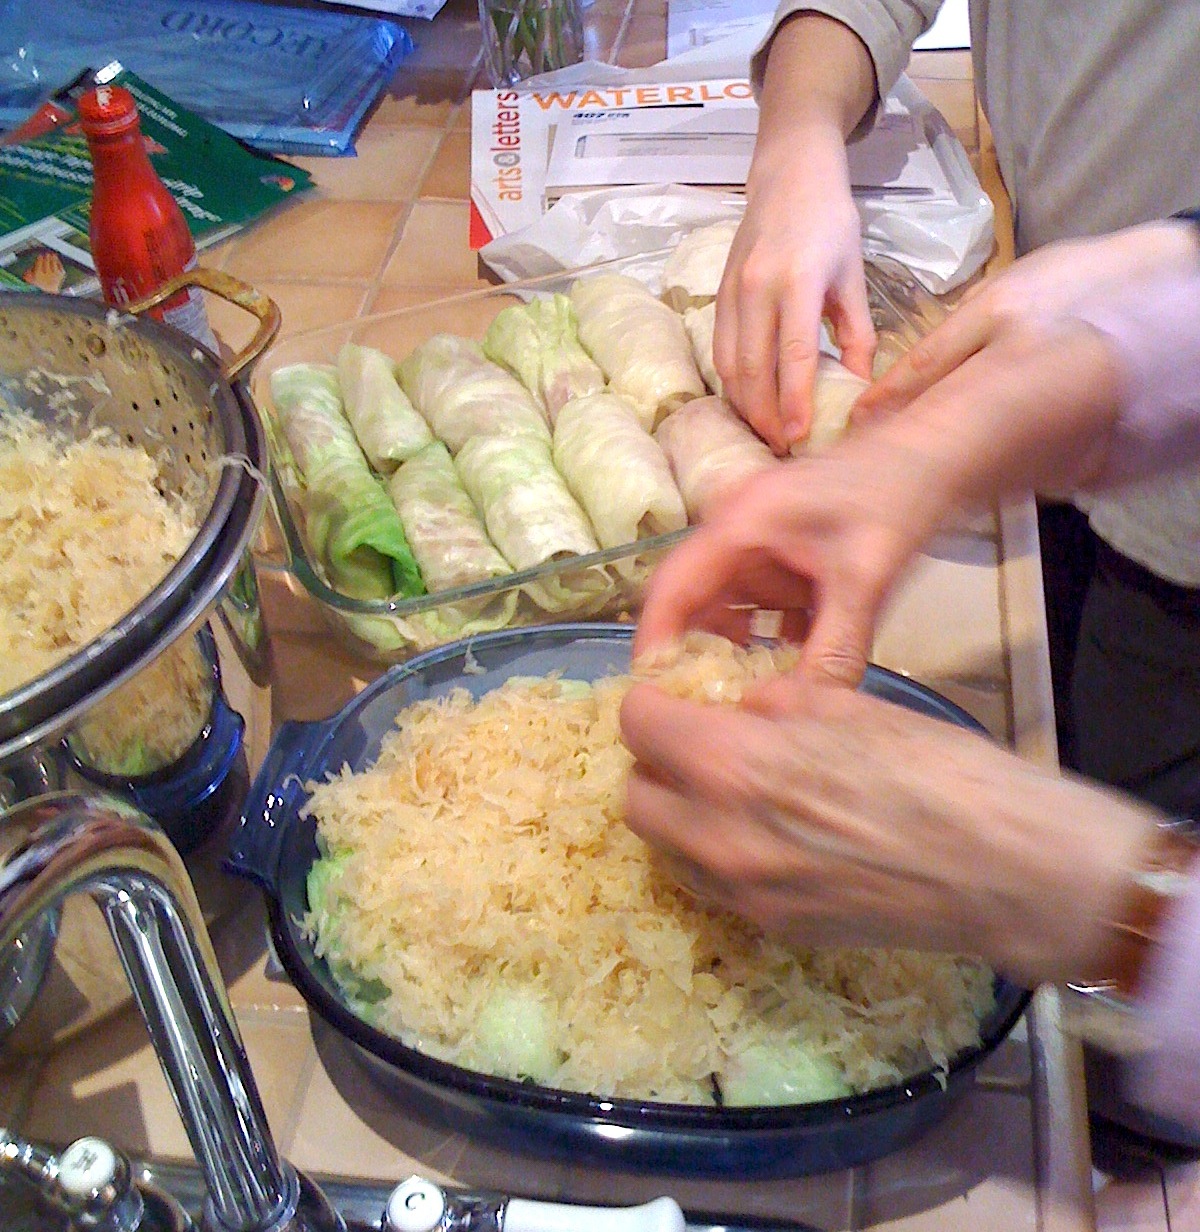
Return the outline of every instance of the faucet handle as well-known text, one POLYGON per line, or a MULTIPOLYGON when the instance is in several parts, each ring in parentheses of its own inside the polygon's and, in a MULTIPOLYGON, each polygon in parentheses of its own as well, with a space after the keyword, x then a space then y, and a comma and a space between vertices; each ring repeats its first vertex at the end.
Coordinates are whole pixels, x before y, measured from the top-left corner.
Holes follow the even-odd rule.
POLYGON ((103 1139, 88 1136, 74 1141, 59 1156, 0 1128, 0 1170, 18 1176, 31 1185, 43 1200, 67 1216, 72 1232, 187 1232, 192 1223, 184 1211, 157 1191, 153 1195, 154 1218, 147 1218, 147 1202, 141 1189, 135 1182, 129 1159, 103 1139))

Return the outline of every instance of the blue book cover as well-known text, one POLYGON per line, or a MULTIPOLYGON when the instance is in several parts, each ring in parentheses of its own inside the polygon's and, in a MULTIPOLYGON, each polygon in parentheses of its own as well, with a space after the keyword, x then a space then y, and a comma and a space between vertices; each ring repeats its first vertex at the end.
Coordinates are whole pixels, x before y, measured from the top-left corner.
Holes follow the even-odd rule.
POLYGON ((0 129, 20 124, 49 96, 83 70, 116 61, 192 111, 250 145, 266 152, 340 155, 353 152, 353 136, 361 120, 414 43, 398 24, 372 16, 238 0, 141 0, 134 4, 98 4, 93 0, 0 0, 0 129))

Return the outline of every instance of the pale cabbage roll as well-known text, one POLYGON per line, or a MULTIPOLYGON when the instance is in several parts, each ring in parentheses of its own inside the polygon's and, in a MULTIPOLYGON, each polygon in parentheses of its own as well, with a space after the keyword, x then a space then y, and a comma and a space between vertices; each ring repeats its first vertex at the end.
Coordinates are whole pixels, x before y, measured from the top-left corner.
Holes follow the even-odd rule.
POLYGON ((858 396, 867 388, 870 382, 856 375, 831 356, 823 353, 819 356, 814 388, 813 417, 807 437, 792 447, 792 454, 813 453, 826 448, 842 436, 848 426, 851 409, 858 396))
POLYGON ((723 385, 716 369, 713 354, 713 343, 716 309, 715 300, 700 307, 689 307, 683 311, 682 320, 699 370, 709 390, 714 394, 723 395, 723 385))
POLYGON ((618 274, 596 274, 578 279, 572 286, 570 296, 577 318, 580 341, 603 371, 612 390, 629 397, 637 409, 642 425, 649 431, 676 407, 707 392, 680 316, 634 278, 618 274))
POLYGON ((514 375, 485 356, 479 342, 444 332, 427 339, 399 364, 397 373, 401 386, 437 437, 456 455, 472 436, 524 436, 539 440, 548 448, 551 437, 546 415, 537 400, 514 375))
POLYGON ((752 474, 783 464, 728 403, 714 395, 690 401, 663 421, 654 434, 669 461, 690 519, 695 522, 728 490, 752 474))
POLYGON ((335 589, 356 598, 371 599, 424 594, 424 585, 398 515, 378 477, 371 470, 343 410, 334 366, 298 363, 277 369, 270 376, 271 398, 284 435, 304 484, 302 501, 306 542, 335 589))
POLYGON ((600 393, 569 401, 559 413, 554 432, 553 462, 590 518, 600 544, 608 549, 687 526, 687 511, 665 454, 640 422, 633 404, 617 393, 600 393))
POLYGON ((483 351, 488 358, 512 371, 542 403, 553 427, 559 409, 570 400, 603 390, 606 382, 604 374, 580 344, 574 311, 567 296, 556 294, 551 297, 513 305, 501 311, 489 327, 483 339, 483 351))
MULTIPOLYGON (((839 438, 848 426, 850 411, 859 394, 868 387, 869 382, 853 373, 832 356, 822 352, 818 358, 813 395, 813 417, 807 438, 792 447, 793 454, 814 452, 824 448, 839 438)), ((693 347, 697 365, 713 393, 722 395, 723 389, 712 358, 715 302, 702 307, 686 309, 683 314, 684 326, 693 347)))
POLYGON ((730 247, 739 225, 739 220, 727 220, 697 228, 685 235, 667 259, 663 269, 663 300, 682 314, 690 307, 700 307, 715 299, 722 279, 730 247))
POLYGON ((447 447, 441 442, 433 442, 402 464, 388 482, 389 492, 398 511, 428 590, 433 592, 452 589, 511 573, 512 568, 489 538, 483 520, 463 485, 447 447))
MULTIPOLYGON (((532 437, 474 436, 461 449, 454 461, 464 487, 482 514, 491 539, 515 570, 525 570, 548 562, 599 551, 599 544, 587 517, 554 466, 549 444, 532 437)), ((601 570, 585 570, 576 574, 548 577, 526 587, 536 602, 551 611, 571 607, 580 596, 608 588, 609 580, 601 570)))
POLYGON ((365 454, 374 468, 385 475, 430 443, 433 438, 428 425, 397 383, 391 358, 374 348, 347 343, 339 351, 336 362, 337 373, 346 415, 365 454))

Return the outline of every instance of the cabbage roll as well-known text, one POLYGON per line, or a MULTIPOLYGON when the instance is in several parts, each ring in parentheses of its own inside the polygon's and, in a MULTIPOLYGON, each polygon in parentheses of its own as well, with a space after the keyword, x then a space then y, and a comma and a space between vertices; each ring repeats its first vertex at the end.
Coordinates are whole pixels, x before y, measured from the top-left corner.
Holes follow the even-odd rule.
POLYGON ((689 399, 705 395, 705 385, 695 363, 681 317, 634 278, 618 274, 598 274, 576 280, 570 292, 582 344, 604 372, 613 391, 629 397, 637 409, 642 424, 649 432, 668 413, 689 399))
POLYGON ((716 307, 714 300, 700 307, 690 307, 684 310, 682 317, 685 330, 692 348, 694 358, 708 388, 714 394, 723 395, 723 386, 713 360, 713 342, 716 307))
MULTIPOLYGON (((808 436, 792 448, 793 454, 812 452, 825 448, 840 437, 848 425, 850 411, 856 399, 869 383, 852 372, 830 355, 823 353, 818 357, 813 396, 813 416, 808 436)), ((717 395, 723 394, 722 385, 712 357, 713 331, 715 320, 715 302, 699 308, 688 308, 683 314, 684 326, 692 345, 697 364, 709 388, 717 395)))
POLYGON ((569 400, 603 390, 605 383, 604 373, 580 345, 574 311, 567 296, 556 294, 549 298, 535 299, 527 304, 514 305, 500 311, 482 339, 485 356, 513 372, 542 403, 553 427, 559 409, 569 400))
POLYGON ((345 413, 368 460, 377 471, 389 475, 401 463, 429 444, 433 439, 428 425, 398 384, 391 359, 378 349, 347 343, 338 353, 336 364, 345 413))
POLYGON ((689 402, 664 420, 654 435, 669 461, 691 520, 697 521, 724 492, 754 473, 783 464, 728 403, 714 395, 689 402))
POLYGON ((269 380, 273 405, 304 486, 302 505, 307 544, 335 589, 354 598, 372 599, 423 594, 425 589, 398 515, 379 479, 373 474, 345 416, 334 366, 297 363, 274 370, 269 380))
POLYGON ((469 438, 478 435, 526 436, 540 441, 548 448, 551 438, 546 414, 535 398, 514 375, 485 356, 479 342, 443 332, 428 339, 400 363, 398 370, 399 383, 434 433, 456 455, 469 438))
POLYGON ((569 401, 560 412, 554 429, 553 462, 590 518, 600 544, 607 549, 678 529, 688 525, 682 497, 662 449, 642 426, 632 403, 617 393, 600 393, 569 401))
POLYGON ((554 466, 549 445, 533 438, 476 436, 465 445, 456 459, 456 467, 467 491, 481 512, 492 540, 514 569, 526 569, 563 556, 599 551, 599 545, 585 513, 554 466))
POLYGON ((663 268, 663 300, 681 314, 691 307, 700 307, 715 299, 722 279, 730 247, 739 225, 738 220, 727 220, 694 229, 682 239, 667 259, 663 268))
POLYGON ((814 388, 813 417, 807 438, 792 446, 792 454, 816 452, 827 447, 842 436, 848 425, 851 409, 858 396, 868 387, 869 382, 853 373, 833 357, 823 353, 819 356, 814 388))
POLYGON ((402 464, 389 481, 389 492, 399 514, 427 589, 432 592, 451 589, 511 573, 512 568, 490 540, 478 510, 463 486, 450 454, 443 442, 433 442, 402 464))
MULTIPOLYGON (((549 445, 534 437, 477 436, 468 440, 454 461, 465 488, 483 515, 490 537, 514 569, 525 570, 548 562, 599 551, 599 545, 585 513, 554 466, 549 445)), ((598 569, 543 579, 526 587, 532 598, 550 611, 572 606, 580 596, 609 588, 608 576, 598 569)))

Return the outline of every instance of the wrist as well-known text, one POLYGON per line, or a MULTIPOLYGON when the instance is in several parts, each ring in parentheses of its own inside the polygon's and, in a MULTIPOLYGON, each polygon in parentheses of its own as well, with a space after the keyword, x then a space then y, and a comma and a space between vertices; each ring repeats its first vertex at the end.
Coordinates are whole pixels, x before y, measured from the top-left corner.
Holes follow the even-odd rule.
POLYGON ((1200 854, 1200 846, 1191 821, 1166 821, 1154 827, 1125 878, 1124 885, 1103 925, 1105 944, 1102 952, 1096 956, 1089 986, 1102 988, 1116 998, 1129 999, 1137 995, 1151 955, 1164 935, 1170 916, 1190 885, 1200 854))
POLYGON ((1093 973, 1088 979, 1068 980, 1063 987, 1063 1022, 1075 1035, 1116 1055, 1137 1055, 1155 1047, 1155 1041, 1133 1010, 1132 999, 1139 993, 1153 952, 1163 941, 1168 924, 1194 877, 1200 853, 1193 822, 1174 821, 1158 824, 1128 875, 1124 889, 1111 913, 1102 923, 1104 945, 1086 969, 1093 973))

